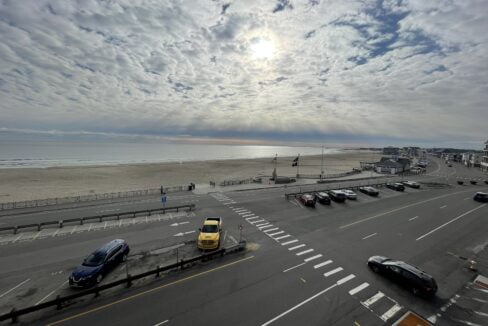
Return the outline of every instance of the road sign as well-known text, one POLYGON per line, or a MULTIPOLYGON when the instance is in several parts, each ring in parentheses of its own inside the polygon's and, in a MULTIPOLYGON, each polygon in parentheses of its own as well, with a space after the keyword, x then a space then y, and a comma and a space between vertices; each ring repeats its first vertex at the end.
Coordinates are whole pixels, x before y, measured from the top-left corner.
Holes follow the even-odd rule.
POLYGON ((162 196, 161 198, 161 202, 164 204, 165 202, 166 204, 167 198, 166 196, 162 196))

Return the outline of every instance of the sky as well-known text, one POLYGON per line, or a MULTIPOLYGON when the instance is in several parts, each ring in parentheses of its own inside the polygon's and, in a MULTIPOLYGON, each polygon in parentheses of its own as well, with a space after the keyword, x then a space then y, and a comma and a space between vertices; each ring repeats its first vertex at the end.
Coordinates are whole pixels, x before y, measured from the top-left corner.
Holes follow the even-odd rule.
POLYGON ((394 144, 480 148, 488 138, 488 4, 485 0, 436 0, 388 1, 322 0, 294 1, 290 0, 244 1, 82 0, 0 0, 0 137, 26 134, 79 136, 96 135, 115 137, 160 137, 164 139, 224 140, 248 143, 394 144))

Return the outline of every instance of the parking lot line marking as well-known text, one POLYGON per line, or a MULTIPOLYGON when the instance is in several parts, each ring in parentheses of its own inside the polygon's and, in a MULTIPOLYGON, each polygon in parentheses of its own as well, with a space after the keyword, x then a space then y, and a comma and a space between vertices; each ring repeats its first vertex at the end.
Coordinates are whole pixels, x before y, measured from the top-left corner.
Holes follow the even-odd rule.
POLYGON ((314 251, 314 249, 310 249, 300 252, 296 253, 297 256, 300 256, 314 251))
POLYGON ((166 320, 164 321, 154 325, 155 326, 159 326, 164 324, 168 322, 170 320, 166 320))
POLYGON ((267 234, 268 236, 273 237, 275 235, 281 234, 285 232, 286 231, 277 231, 279 232, 271 233, 272 234, 267 234))
POLYGON ((402 309, 402 306, 396 304, 392 307, 380 317, 385 322, 398 312, 398 311, 402 309))
POLYGON ((267 220, 262 219, 261 220, 251 221, 248 220, 248 221, 250 224, 254 224, 266 221, 267 220))
POLYGON ((259 227, 260 230, 262 230, 269 227, 273 227, 275 225, 270 224, 265 226, 259 227))
POLYGON ((472 311, 475 313, 481 316, 488 317, 488 313, 481 312, 477 311, 472 311))
POLYGON ((343 284, 356 277, 355 276, 354 274, 353 274, 351 274, 337 281, 336 283, 339 285, 343 284))
POLYGON ((362 240, 364 240, 374 236, 378 234, 376 233, 372 233, 374 234, 371 234, 362 238, 362 240))
POLYGON ((444 205, 439 208, 441 209, 448 207, 446 206, 448 205, 444 205))
POLYGON ((350 296, 351 295, 354 295, 363 290, 369 286, 369 283, 365 282, 366 283, 363 283, 355 288, 349 291, 350 296))
POLYGON ((420 216, 416 216, 414 217, 409 219, 409 221, 411 221, 418 218, 420 216))
POLYGON ((76 231, 77 227, 77 225, 75 225, 72 230, 70 234, 72 234, 76 231))
POLYGON ((0 299, 1 298, 14 290, 21 286, 31 280, 29 279, 31 278, 29 278, 25 280, 9 290, 0 295, 0 299))
POLYGON ((466 212, 451 220, 434 229, 423 235, 417 238, 416 241, 420 240, 433 233, 438 230, 455 221, 477 210, 481 208, 486 206, 488 204, 483 204, 479 206, 466 212))
POLYGON ((283 243, 280 245, 284 246, 294 243, 298 242, 298 239, 293 239, 295 240, 291 240, 283 243))
POLYGON ((288 234, 286 235, 274 238, 275 240, 279 240, 290 237, 292 236, 288 234))
POLYGON ((31 239, 33 240, 37 239, 42 231, 43 230, 38 231, 37 234, 31 239))
POLYGON ((265 223, 257 224, 256 227, 261 227, 269 224, 271 223, 267 222, 265 223))
POLYGON ((380 291, 365 301, 360 303, 362 304, 362 305, 368 308, 370 306, 374 303, 379 300, 386 295, 380 291))
POLYGON ((327 277, 339 272, 343 270, 342 266, 337 268, 323 274, 324 277, 327 277))
POLYGON ((291 247, 287 249, 290 250, 290 251, 298 249, 306 246, 305 244, 301 244, 293 247, 291 247))
POLYGON ((323 294, 327 292, 337 286, 337 284, 334 284, 329 287, 323 290, 303 301, 291 308, 277 316, 261 325, 262 326, 266 326, 274 322, 280 318, 286 315, 300 307, 314 299, 323 294))
POLYGON ((253 217, 249 217, 245 219, 248 221, 249 221, 253 219, 260 218, 259 216, 255 216, 253 217))
POLYGON ((106 221, 104 225, 104 230, 106 227, 108 222, 106 221))
POLYGON ((435 197, 425 200, 410 204, 385 212, 369 217, 348 224, 338 227, 341 229, 350 227, 355 225, 361 223, 389 214, 395 212, 408 208, 426 203, 432 201, 450 196, 462 193, 469 192, 467 191, 459 191, 461 192, 456 192, 443 195, 435 197))
POLYGON ((17 238, 12 241, 12 243, 14 243, 20 239, 23 235, 23 233, 21 233, 17 238))
POLYGON ((277 227, 269 229, 262 231, 265 233, 270 232, 275 230, 279 230, 279 228, 277 227))
POLYGON ((471 197, 467 197, 462 200, 469 200, 470 198, 471 197))
POLYGON ((200 276, 208 274, 212 272, 226 268, 251 259, 255 258, 255 256, 250 256, 229 263, 224 265, 219 266, 212 269, 208 270, 195 274, 189 276, 181 279, 152 288, 132 295, 125 298, 114 301, 107 304, 90 309, 51 323, 46 326, 53 326, 96 312, 123 302, 129 301, 146 294, 154 292, 170 286, 172 285, 181 283, 188 280, 196 278, 200 276))
POLYGON ((58 290, 68 282, 68 280, 65 281, 58 287, 43 298, 35 304, 35 306, 39 305, 41 303, 50 296, 58 290))
POLYGON ((282 272, 285 273, 298 267, 305 265, 305 261, 304 263, 301 263, 297 265, 287 269, 282 272))
POLYGON ((314 265, 314 269, 316 269, 327 265, 333 262, 332 260, 327 260, 327 261, 320 263, 316 265, 314 265))
POLYGON ((320 254, 304 259, 305 262, 308 262, 322 257, 322 254, 320 254))

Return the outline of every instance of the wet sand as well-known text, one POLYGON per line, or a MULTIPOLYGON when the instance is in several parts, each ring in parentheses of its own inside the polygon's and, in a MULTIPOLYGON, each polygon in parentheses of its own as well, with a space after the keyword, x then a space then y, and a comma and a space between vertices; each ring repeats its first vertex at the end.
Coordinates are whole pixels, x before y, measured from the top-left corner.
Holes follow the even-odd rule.
MULTIPOLYGON (((144 189, 157 188, 161 186, 174 186, 187 185, 191 182, 197 184, 207 184, 211 181, 219 183, 225 180, 232 180, 245 179, 260 176, 270 176, 275 166, 272 158, 255 159, 201 161, 174 163, 140 164, 131 165, 38 168, 6 169, 0 169, 0 202, 8 202, 37 199, 51 198, 144 189)), ((332 174, 350 171, 354 168, 360 168, 360 161, 371 161, 378 160, 381 154, 376 152, 347 150, 341 153, 324 155, 324 174, 332 174)), ((299 174, 320 174, 321 168, 321 155, 300 157, 299 174)), ((296 177, 297 168, 291 166, 294 157, 278 157, 277 170, 279 176, 296 177)))

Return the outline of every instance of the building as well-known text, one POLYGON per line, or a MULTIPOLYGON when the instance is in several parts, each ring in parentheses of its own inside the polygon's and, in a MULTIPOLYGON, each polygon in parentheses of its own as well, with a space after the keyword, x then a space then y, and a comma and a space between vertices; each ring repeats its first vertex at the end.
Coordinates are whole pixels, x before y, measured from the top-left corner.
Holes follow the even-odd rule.
POLYGON ((483 156, 482 156, 480 164, 482 171, 487 172, 488 172, 488 141, 485 142, 485 147, 483 151, 483 156))
POLYGON ((476 153, 471 153, 469 159, 469 165, 467 166, 474 167, 480 167, 481 158, 482 156, 480 154, 476 153))
POLYGON ((403 165, 393 159, 385 158, 384 157, 381 161, 376 164, 376 172, 379 173, 396 174, 402 172, 403 172, 403 165))
POLYGON ((386 155, 398 156, 400 151, 401 150, 397 147, 394 147, 391 146, 383 148, 383 154, 386 155))

